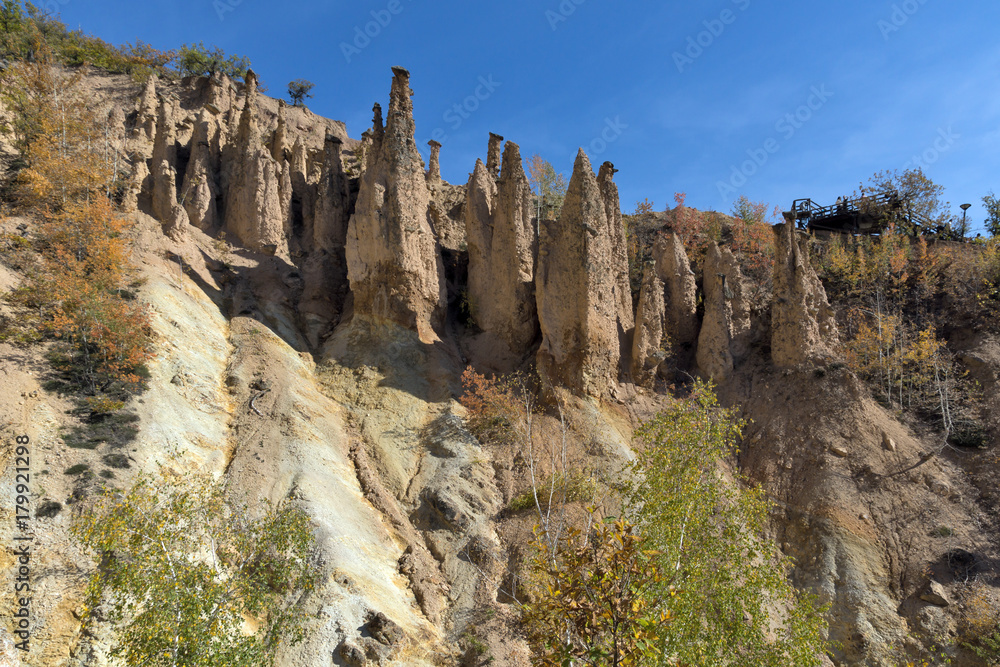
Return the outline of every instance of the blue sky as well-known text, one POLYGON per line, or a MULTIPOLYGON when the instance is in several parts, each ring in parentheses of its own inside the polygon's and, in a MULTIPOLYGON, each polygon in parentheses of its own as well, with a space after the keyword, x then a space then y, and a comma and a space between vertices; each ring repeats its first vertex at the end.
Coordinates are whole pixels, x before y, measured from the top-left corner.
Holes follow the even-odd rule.
POLYGON ((386 103, 393 64, 411 70, 418 143, 422 149, 437 129, 443 138, 442 175, 452 183, 464 183, 477 157, 484 157, 490 130, 520 144, 524 157, 539 153, 561 171, 570 172, 577 147, 584 146, 594 163, 614 161, 625 212, 647 196, 659 210, 673 204, 673 193, 686 192, 689 206, 727 212, 738 195, 787 208, 796 197, 831 203, 877 171, 919 166, 940 186, 956 215, 962 202, 973 203, 968 215, 976 230, 983 225, 982 195, 1000 188, 1000 48, 1000 3, 993 1, 897 0, 777 3, 752 0, 617 3, 606 0, 507 0, 502 3, 406 0, 277 3, 260 0, 182 0, 168 3, 115 0, 46 0, 67 24, 116 43, 141 39, 163 49, 201 41, 250 58, 272 96, 281 96, 288 81, 302 77, 316 83, 311 110, 346 122, 350 136, 358 138, 370 123, 372 102, 386 103))

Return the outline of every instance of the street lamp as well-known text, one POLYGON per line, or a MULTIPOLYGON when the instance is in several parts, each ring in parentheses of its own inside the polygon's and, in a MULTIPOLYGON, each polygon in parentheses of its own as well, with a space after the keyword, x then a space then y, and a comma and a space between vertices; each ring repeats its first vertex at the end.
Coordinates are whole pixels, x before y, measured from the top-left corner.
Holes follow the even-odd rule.
POLYGON ((968 203, 965 203, 959 206, 963 211, 963 217, 961 231, 962 229, 962 235, 963 241, 967 234, 966 217, 967 211, 972 205, 968 203))

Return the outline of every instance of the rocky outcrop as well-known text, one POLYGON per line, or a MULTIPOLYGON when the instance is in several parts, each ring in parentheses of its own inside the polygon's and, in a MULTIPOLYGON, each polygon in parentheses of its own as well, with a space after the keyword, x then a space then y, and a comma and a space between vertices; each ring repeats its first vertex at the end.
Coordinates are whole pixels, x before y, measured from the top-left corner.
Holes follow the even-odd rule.
POLYGON ((497 182, 485 164, 478 160, 467 187, 465 214, 465 225, 469 256, 468 297, 474 321, 485 333, 495 337, 506 346, 508 355, 518 356, 531 346, 537 335, 538 327, 534 295, 534 253, 536 245, 536 234, 532 216, 532 202, 530 185, 524 171, 518 146, 508 141, 502 159, 502 172, 497 182))
POLYGON ((600 187, 582 148, 577 155, 572 176, 558 220, 543 222, 539 242, 536 294, 539 320, 543 338, 537 357, 537 368, 543 382, 550 387, 563 386, 578 394, 600 396, 617 384, 620 358, 618 303, 615 297, 617 272, 613 262, 613 240, 600 187))
POLYGON ((489 138, 486 168, 488 173, 495 179, 499 178, 501 166, 501 148, 504 138, 490 131, 489 138))
POLYGON ((349 189, 348 180, 344 172, 341 157, 342 141, 334 135, 328 135, 325 142, 323 166, 323 170, 318 184, 313 226, 312 249, 329 251, 336 248, 343 251, 346 241, 348 219, 349 189))
POLYGON ((793 224, 785 223, 775 226, 776 240, 774 279, 774 295, 771 320, 771 353, 774 364, 779 367, 794 367, 803 364, 821 364, 833 358, 837 340, 837 330, 834 315, 819 277, 810 262, 805 239, 800 237, 793 224))
POLYGON ((307 226, 308 237, 303 240, 303 247, 308 250, 308 256, 302 267, 304 286, 298 309, 306 330, 306 337, 315 348, 319 346, 321 337, 331 325, 340 321, 348 294, 346 251, 347 228, 350 211, 350 196, 348 179, 344 171, 341 158, 342 141, 334 135, 328 135, 325 144, 322 172, 319 181, 314 188, 302 185, 306 178, 303 172, 304 157, 295 158, 298 166, 292 168, 297 184, 292 187, 316 193, 314 204, 311 197, 306 196, 304 208, 311 212, 312 222, 307 226))
POLYGON ((218 222, 217 202, 218 190, 215 177, 216 171, 211 148, 211 134, 215 134, 215 124, 208 111, 203 109, 197 121, 192 142, 190 158, 184 177, 181 197, 182 203, 191 224, 205 231, 211 231, 218 222))
POLYGON ((642 283, 636 315, 632 349, 632 363, 631 372, 633 380, 636 384, 651 388, 655 385, 657 370, 665 357, 663 346, 665 318, 664 286, 658 275, 654 262, 647 262, 644 267, 642 283))
POLYGON ((612 248, 611 262, 614 280, 614 296, 617 308, 619 333, 624 350, 631 347, 630 333, 634 326, 634 312, 629 275, 627 244, 620 206, 620 201, 617 185, 613 182, 614 175, 617 171, 612 163, 607 161, 602 164, 597 177, 605 208, 612 248))
POLYGON ((665 286, 665 311, 667 334, 681 357, 690 356, 698 337, 697 306, 697 291, 696 278, 682 244, 676 234, 670 232, 659 237, 654 246, 653 255, 658 276, 665 286))
POLYGON ((288 149, 287 140, 287 133, 285 113, 286 105, 283 100, 278 100, 278 107, 277 126, 270 143, 270 150, 272 158, 280 164, 291 157, 288 149))
POLYGON ((279 188, 282 166, 275 161, 264 144, 257 117, 257 76, 250 70, 246 74, 244 103, 237 132, 225 166, 228 174, 225 205, 225 229, 251 250, 287 254, 286 219, 279 188))
POLYGON ((708 248, 703 270, 703 286, 705 310, 697 348, 697 363, 702 372, 717 382, 725 380, 732 372, 735 363, 746 354, 750 329, 750 313, 744 293, 743 278, 737 261, 728 248, 720 249, 714 241, 708 248))
POLYGON ((292 208, 293 234, 301 240, 306 247, 313 236, 314 210, 316 195, 316 189, 310 177, 310 170, 306 147, 301 137, 297 137, 292 148, 289 166, 292 194, 292 208), (301 228, 296 228, 297 223, 301 228))
POLYGON ((377 114, 368 164, 361 181, 356 210, 350 221, 346 249, 349 279, 354 296, 354 315, 395 323, 416 330, 423 341, 436 340, 435 328, 442 322, 446 302, 442 261, 428 217, 429 194, 421 159, 415 143, 409 71, 395 66, 387 125, 380 129, 381 114, 377 114))
POLYGON ((136 118, 134 128, 134 138, 146 142, 152 142, 156 134, 156 129, 158 114, 158 105, 156 89, 157 78, 155 74, 147 79, 136 105, 136 118))
POLYGON ((441 181, 440 164, 440 151, 442 144, 435 140, 430 140, 428 144, 430 148, 429 167, 427 174, 427 180, 431 183, 441 181))
POLYGON ((452 185, 442 180, 440 170, 440 151, 442 144, 434 139, 428 142, 431 150, 429 166, 426 176, 430 196, 429 213, 433 231, 443 249, 460 252, 465 250, 466 242, 465 219, 466 186, 452 185))
POLYGON ((151 181, 151 203, 153 216, 159 220, 163 226, 164 233, 174 240, 178 240, 184 236, 189 221, 185 209, 177 202, 177 176, 176 131, 174 118, 176 114, 175 101, 167 97, 161 98, 157 120, 152 158, 151 181))

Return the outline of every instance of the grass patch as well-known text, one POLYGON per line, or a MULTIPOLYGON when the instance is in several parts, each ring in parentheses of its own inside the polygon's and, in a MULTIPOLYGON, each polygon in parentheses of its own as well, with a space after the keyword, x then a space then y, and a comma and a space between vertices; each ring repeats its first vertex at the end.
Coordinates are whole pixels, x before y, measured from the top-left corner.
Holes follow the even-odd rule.
MULTIPOLYGON (((550 476, 539 485, 537 490, 538 502, 544 511, 548 506, 550 497, 555 504, 575 502, 591 502, 597 497, 597 483, 587 472, 575 472, 569 474, 557 473, 550 476)), ((535 508, 535 496, 533 490, 529 488, 512 499, 508 505, 508 509, 512 512, 518 513, 535 508)))
POLYGON ((120 469, 126 469, 131 467, 127 457, 123 454, 119 453, 113 453, 103 456, 103 462, 111 468, 120 469))
MULTIPOLYGON (((71 428, 69 432, 61 436, 64 441, 70 448, 92 450, 103 444, 115 449, 123 448, 136 439, 138 431, 137 423, 139 419, 137 414, 124 410, 119 410, 114 412, 90 412, 84 416, 84 423, 71 428)), ((73 411, 76 413, 87 412, 86 408, 73 411)))
POLYGON ((64 474, 73 476, 82 474, 89 471, 89 466, 86 464, 76 464, 65 470, 64 474))
POLYGON ((51 518, 57 515, 62 509, 62 504, 58 502, 47 499, 43 499, 40 503, 35 512, 35 518, 51 518))
POLYGON ((987 447, 988 441, 988 433, 985 427, 977 421, 968 419, 964 419, 959 421, 956 421, 953 432, 949 435, 948 442, 957 447, 978 449, 987 447))

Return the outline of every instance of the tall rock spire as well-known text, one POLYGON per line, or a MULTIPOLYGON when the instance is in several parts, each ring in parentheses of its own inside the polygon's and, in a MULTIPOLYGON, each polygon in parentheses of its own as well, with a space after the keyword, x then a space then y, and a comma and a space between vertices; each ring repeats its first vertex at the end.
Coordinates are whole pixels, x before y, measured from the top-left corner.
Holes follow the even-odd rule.
POLYGON ((495 179, 499 178, 501 163, 501 146, 504 139, 503 137, 494 133, 490 132, 489 137, 486 168, 490 175, 495 179))
POLYGON ((742 273, 736 260, 729 248, 721 248, 713 241, 709 246, 704 265, 703 274, 704 303, 705 309, 703 321, 698 340, 697 357, 698 368, 718 383, 728 378, 737 362, 742 359, 747 350, 751 323, 749 308, 745 298, 742 273))
POLYGON ((614 297, 617 310, 619 333, 623 350, 631 349, 631 335, 635 324, 629 272, 627 242, 622 218, 618 188, 613 179, 617 170, 609 160, 601 165, 597 179, 605 207, 609 236, 612 248, 611 265, 614 282, 614 297))
POLYGON ((657 273, 654 262, 645 263, 636 317, 632 348, 632 377, 635 383, 650 388, 654 387, 658 368, 666 356, 663 347, 665 310, 664 297, 664 286, 657 273))
POLYGON ((427 174, 427 178, 429 182, 437 182, 441 181, 440 164, 440 150, 443 144, 433 139, 427 143, 430 147, 429 168, 427 174))
POLYGON ((376 114, 376 124, 369 164, 362 178, 355 212, 349 223, 346 252, 349 278, 354 297, 354 315, 392 322, 416 330, 423 341, 430 341, 437 337, 434 330, 443 320, 446 303, 442 258, 428 218, 429 194, 421 158, 415 143, 409 72, 401 67, 394 67, 390 104, 384 132, 379 132, 380 114, 376 114))
POLYGON ((517 358, 535 341, 538 331, 534 294, 534 263, 536 236, 532 215, 532 195, 529 182, 523 168, 518 146, 509 141, 503 150, 502 169, 498 182, 483 161, 478 160, 467 187, 465 214, 466 236, 469 254, 469 276, 468 293, 474 321, 486 333, 499 339, 506 347, 510 358, 517 358))
POLYGON ((615 297, 617 275, 613 260, 613 246, 604 198, 586 153, 580 148, 559 219, 544 224, 540 236, 536 291, 539 318, 543 339, 537 358, 538 372, 548 386, 563 386, 576 393, 597 396, 604 394, 617 383, 621 352, 618 331, 618 303, 615 297))
POLYGON ((233 149, 227 152, 230 164, 224 165, 228 172, 225 213, 225 228, 250 249, 283 254, 287 253, 287 212, 283 209, 280 188, 282 166, 273 159, 269 149, 265 147, 257 117, 257 76, 249 69, 245 78, 245 98, 233 149))
POLYGON ((774 297, 772 309, 772 360, 778 367, 792 367, 804 364, 820 364, 833 357, 837 339, 837 330, 834 315, 823 286, 810 262, 804 239, 800 239, 793 223, 786 222, 775 226, 776 239, 774 281, 774 297))
POLYGON ((189 222, 187 213, 177 200, 177 190, 178 176, 177 172, 176 135, 174 116, 176 112, 173 100, 163 96, 160 105, 156 128, 152 159, 152 213, 162 224, 164 232, 172 239, 178 240, 184 236, 189 222))
POLYGON ((697 308, 697 289, 696 278, 682 243, 675 233, 671 232, 660 236, 654 244, 653 255, 658 276, 664 285, 664 295, 667 333, 676 348, 682 367, 691 361, 698 335, 697 308))
POLYGON ((191 223, 204 231, 209 231, 214 227, 217 221, 215 170, 212 157, 210 139, 213 123, 207 110, 203 109, 200 114, 192 137, 190 159, 185 173, 182 194, 183 205, 191 223))

